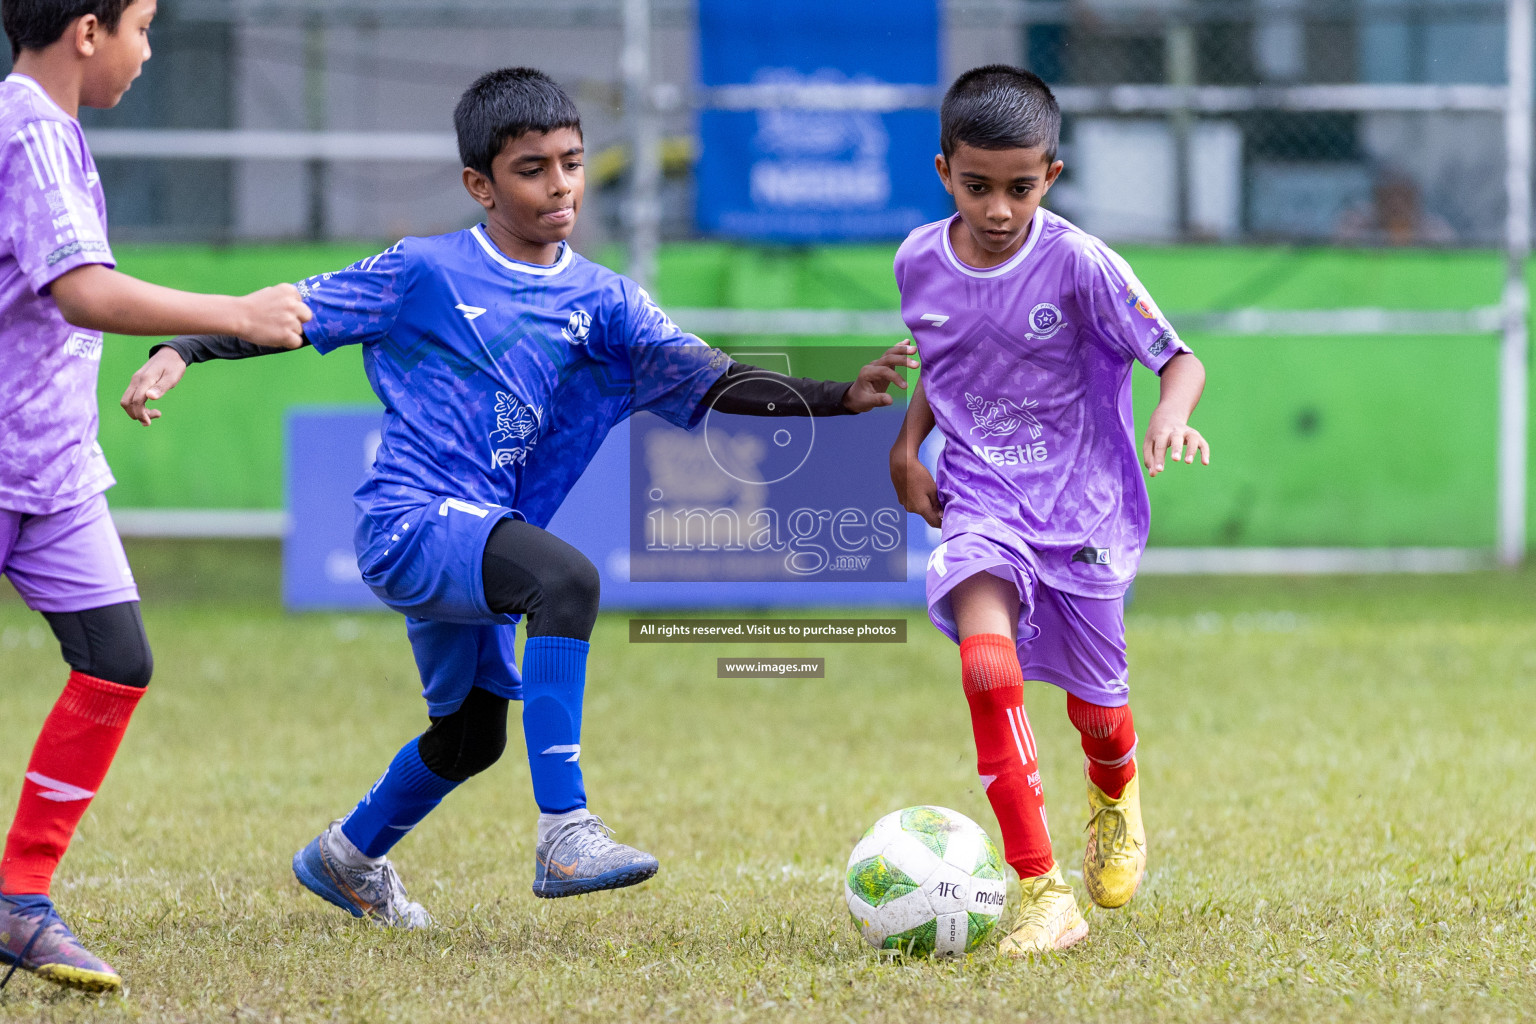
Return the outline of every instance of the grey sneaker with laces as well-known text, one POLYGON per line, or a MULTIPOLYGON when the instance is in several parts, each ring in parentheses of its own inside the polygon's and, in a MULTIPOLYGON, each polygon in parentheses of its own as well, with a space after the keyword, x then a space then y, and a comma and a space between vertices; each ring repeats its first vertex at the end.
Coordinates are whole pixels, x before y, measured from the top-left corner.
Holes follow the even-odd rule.
POLYGON ((536 869, 532 892, 540 898, 556 898, 634 885, 649 879, 657 872, 659 865, 653 856, 611 839, 613 832, 596 815, 561 824, 536 847, 536 869))
POLYGON ((410 901, 400 878, 387 858, 373 866, 358 868, 344 863, 334 851, 339 838, 340 819, 294 855, 292 867, 295 875, 307 889, 357 917, 367 917, 382 925, 407 929, 430 928, 432 920, 421 904, 410 901))

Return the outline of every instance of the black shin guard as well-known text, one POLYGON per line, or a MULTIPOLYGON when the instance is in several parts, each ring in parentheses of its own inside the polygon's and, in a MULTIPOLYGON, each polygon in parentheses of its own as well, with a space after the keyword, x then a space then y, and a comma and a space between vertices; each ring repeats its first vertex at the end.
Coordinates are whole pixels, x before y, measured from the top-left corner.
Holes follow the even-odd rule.
POLYGON ((147 687, 153 673, 153 656, 143 627, 138 601, 132 601, 76 612, 43 612, 45 617, 59 642, 64 659, 74 671, 115 684, 139 688, 147 687))
POLYGON ((506 746, 509 700, 475 686, 458 709, 449 715, 433 718, 431 726, 418 739, 418 752, 423 762, 434 774, 453 782, 462 782, 490 767, 500 758, 506 746))
POLYGON ((528 617, 527 636, 554 636, 589 640, 598 613, 600 578, 597 569, 580 551, 547 531, 507 516, 492 529, 483 554, 482 571, 488 608, 501 614, 523 614, 528 617))

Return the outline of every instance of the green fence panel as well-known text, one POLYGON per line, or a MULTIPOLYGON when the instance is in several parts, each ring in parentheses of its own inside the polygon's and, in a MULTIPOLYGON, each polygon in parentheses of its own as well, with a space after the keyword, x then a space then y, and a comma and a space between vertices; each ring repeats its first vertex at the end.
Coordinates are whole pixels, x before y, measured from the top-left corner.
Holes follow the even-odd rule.
MULTIPOLYGON (((1492 545, 1496 481, 1497 339, 1493 337, 1234 337, 1189 335, 1210 373, 1210 384, 1196 420, 1217 451, 1210 469, 1175 468, 1152 483, 1155 543, 1170 545, 1492 545)), ((321 357, 311 351, 192 367, 181 387, 160 403, 165 416, 147 430, 123 416, 116 402, 149 347, 142 339, 110 338, 101 366, 102 442, 120 483, 110 497, 118 507, 278 508, 282 502, 282 413, 291 404, 374 403, 356 348, 321 357)), ((1165 310, 1340 308, 1462 309, 1497 303, 1501 278, 1499 256, 1488 252, 1195 247, 1129 248, 1124 253, 1165 310)), ((889 246, 765 250, 716 242, 668 246, 662 254, 657 290, 664 304, 680 307, 891 309, 897 301, 889 246)), ((158 282, 196 290, 240 292, 346 265, 381 246, 132 247, 118 251, 124 270, 158 282)), ((1156 378, 1138 370, 1135 395, 1140 423, 1156 401, 1156 378)), ((799 339, 801 344, 879 346, 878 338, 799 339)), ((713 338, 737 351, 784 339, 713 338)), ((617 264, 617 251, 599 254, 617 264)))

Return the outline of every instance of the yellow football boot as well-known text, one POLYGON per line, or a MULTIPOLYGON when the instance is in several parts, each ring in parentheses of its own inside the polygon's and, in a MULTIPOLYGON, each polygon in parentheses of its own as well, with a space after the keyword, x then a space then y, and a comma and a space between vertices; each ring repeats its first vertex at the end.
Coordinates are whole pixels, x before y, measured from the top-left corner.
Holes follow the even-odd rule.
POLYGON ((1059 863, 1054 865, 1047 875, 1021 879, 1022 901, 1013 931, 999 943, 999 952, 1021 958, 1070 947, 1086 937, 1090 928, 1081 914, 1070 886, 1065 883, 1059 863))
POLYGON ((1089 895, 1097 905, 1107 908, 1120 908, 1131 899, 1146 871, 1146 840, 1139 800, 1139 770, 1127 784, 1119 799, 1111 799, 1089 779, 1088 796, 1091 817, 1087 825, 1088 839, 1084 857, 1083 876, 1089 895))

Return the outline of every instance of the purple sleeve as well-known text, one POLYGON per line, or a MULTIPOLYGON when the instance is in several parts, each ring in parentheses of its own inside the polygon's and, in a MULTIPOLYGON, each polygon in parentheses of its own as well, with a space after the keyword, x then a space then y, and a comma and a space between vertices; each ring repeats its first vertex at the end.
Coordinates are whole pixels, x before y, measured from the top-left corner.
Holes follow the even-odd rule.
POLYGON ((704 400, 710 389, 725 372, 731 361, 725 353, 710 346, 694 335, 684 332, 663 313, 646 292, 636 285, 625 282, 625 339, 633 375, 633 410, 654 412, 675 425, 687 428, 695 426, 707 410, 704 400))
POLYGON ((1105 246, 1084 250, 1078 268, 1080 298, 1095 333, 1112 349, 1158 373, 1176 353, 1189 351, 1125 261, 1105 246))
POLYGON ((400 242, 379 254, 362 260, 345 269, 314 276, 298 283, 297 288, 314 315, 304 327, 304 335, 322 355, 346 344, 365 344, 382 339, 392 329, 408 285, 409 260, 400 242))
POLYGON ((39 294, 62 275, 84 264, 115 265, 102 220, 88 181, 82 144, 74 128, 59 121, 39 120, 27 123, 0 144, 0 224, 9 237, 12 253, 32 288, 39 294))

